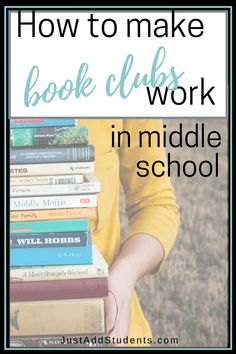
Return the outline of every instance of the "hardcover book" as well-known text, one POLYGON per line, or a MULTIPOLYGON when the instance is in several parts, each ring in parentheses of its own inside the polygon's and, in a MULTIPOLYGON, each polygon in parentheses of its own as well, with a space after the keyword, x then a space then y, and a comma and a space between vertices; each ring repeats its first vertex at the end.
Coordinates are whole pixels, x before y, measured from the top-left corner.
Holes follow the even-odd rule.
POLYGON ((77 279, 63 280, 44 281, 30 282, 10 282, 10 301, 32 301, 51 300, 74 299, 85 298, 104 297, 108 295, 108 279, 104 277, 104 278, 77 279))
POLYGON ((84 182, 84 176, 80 174, 76 175, 68 175, 48 176, 42 176, 22 177, 11 177, 10 182, 10 186, 22 186, 41 185, 54 185, 69 184, 73 184, 80 183, 84 182))
POLYGON ((85 194, 83 195, 70 195, 60 196, 62 195, 55 196, 33 197, 10 198, 10 208, 12 211, 17 210, 38 210, 42 209, 71 208, 76 208, 97 207, 97 199, 96 194, 85 194))
POLYGON ((31 233, 54 232, 58 232, 81 231, 88 231, 88 220, 86 219, 69 219, 65 220, 61 219, 63 220, 52 220, 38 221, 16 222, 11 222, 10 225, 10 234, 27 233, 31 234, 31 233))
POLYGON ((68 175, 75 174, 85 174, 94 173, 94 162, 66 162, 64 163, 41 163, 39 169, 39 164, 33 163, 32 164, 10 165, 10 177, 21 176, 19 177, 30 176, 40 176, 57 175, 70 174, 68 175))
POLYGON ((10 267, 10 282, 17 281, 25 282, 57 280, 70 279, 76 279, 106 277, 108 276, 108 265, 100 252, 96 246, 97 245, 92 245, 93 263, 88 265, 60 265, 25 267, 10 267))
POLYGON ((84 247, 65 247, 31 248, 16 248, 10 249, 10 267, 26 266, 51 265, 76 264, 92 264, 92 249, 91 244, 84 247))
POLYGON ((86 246, 88 243, 88 239, 91 239, 91 233, 88 231, 79 231, 77 232, 67 232, 45 233, 36 233, 16 234, 10 235, 10 246, 13 250, 13 248, 32 248, 37 247, 35 248, 44 247, 58 247, 62 246, 65 247, 69 246, 71 247, 86 246))
POLYGON ((17 211, 10 211, 10 220, 11 222, 15 222, 20 221, 18 222, 27 221, 38 221, 43 220, 41 221, 56 219, 54 220, 63 219, 74 219, 85 218, 94 219, 96 216, 96 208, 94 207, 92 208, 81 208, 59 209, 53 209, 39 210, 17 211))
POLYGON ((21 347, 49 347, 53 348, 62 347, 103 347, 108 346, 109 342, 107 343, 105 332, 104 334, 94 334, 89 335, 73 334, 66 334, 59 336, 33 336, 27 337, 29 336, 10 337, 10 347, 14 348, 21 347))
POLYGON ((63 145, 72 144, 76 144, 83 145, 88 144, 88 131, 87 127, 83 126, 74 126, 72 127, 42 127, 28 128, 10 129, 10 146, 13 147, 36 146, 63 145))
POLYGON ((76 126, 77 124, 77 120, 75 119, 52 119, 36 118, 28 119, 30 118, 20 119, 11 118, 10 121, 10 128, 21 128, 36 127, 40 127, 59 126, 76 126))
POLYGON ((10 163, 15 165, 26 164, 41 164, 50 163, 73 162, 89 162, 94 161, 95 156, 94 149, 94 145, 78 146, 72 145, 74 146, 65 146, 61 147, 55 146, 51 146, 39 148, 12 148, 10 151, 10 163))
POLYGON ((104 302, 102 298, 91 298, 89 299, 57 300, 22 302, 11 302, 10 307, 10 336, 27 336, 62 335, 66 333, 74 334, 81 333, 79 334, 103 333, 105 332, 104 311, 104 302))
POLYGON ((84 183, 72 184, 64 184, 62 189, 62 186, 57 184, 51 185, 45 185, 23 186, 10 186, 10 193, 11 197, 30 196, 58 195, 82 194, 95 193, 100 193, 100 184, 98 180, 92 175, 86 175, 84 183))

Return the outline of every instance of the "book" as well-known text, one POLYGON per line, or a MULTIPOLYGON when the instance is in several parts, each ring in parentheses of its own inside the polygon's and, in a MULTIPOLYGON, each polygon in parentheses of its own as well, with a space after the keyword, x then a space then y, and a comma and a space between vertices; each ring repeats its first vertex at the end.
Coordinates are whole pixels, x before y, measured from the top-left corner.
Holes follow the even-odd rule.
POLYGON ((10 186, 21 186, 40 185, 54 185, 69 184, 73 184, 80 183, 84 182, 84 176, 80 174, 76 175, 68 175, 48 176, 41 176, 21 177, 11 177, 10 182, 10 186))
POLYGON ((76 126, 77 124, 77 120, 75 119, 54 119, 34 118, 31 119, 27 118, 23 119, 15 118, 11 118, 10 121, 10 128, 21 128, 36 127, 40 127, 59 126, 76 126))
POLYGON ((12 211, 17 210, 36 210, 45 209, 68 208, 77 208, 96 207, 97 203, 97 199, 96 194, 86 194, 82 195, 75 195, 55 196, 33 197, 10 198, 10 208, 12 211))
POLYGON ((94 149, 94 145, 78 146, 72 145, 74 146, 64 146, 62 147, 54 146, 31 148, 12 148, 10 151, 10 163, 15 165, 28 164, 41 164, 50 163, 73 162, 90 162, 94 161, 95 156, 94 149))
POLYGON ((104 300, 101 298, 89 298, 91 299, 61 300, 38 301, 26 302, 10 302, 10 336, 29 336, 42 335, 62 335, 66 333, 74 334, 81 333, 79 334, 103 333, 105 332, 104 309, 104 300))
POLYGON ((38 221, 42 220, 42 221, 54 219, 58 220, 59 219, 76 219, 83 218, 94 219, 96 216, 96 208, 94 207, 92 208, 81 208, 59 209, 52 209, 40 210, 18 211, 10 211, 10 221, 13 222, 30 221, 34 221, 32 220, 38 221))
POLYGON ((19 176, 23 177, 24 176, 39 176, 56 175, 71 174, 85 174, 94 173, 94 162, 75 162, 71 163, 44 163, 40 164, 40 169, 38 164, 30 164, 14 165, 10 165, 10 177, 19 176))
POLYGON ((73 299, 85 298, 104 297, 108 295, 108 278, 105 277, 101 278, 80 279, 60 280, 46 281, 28 282, 14 282, 10 283, 10 301, 14 302, 17 301, 33 301, 73 299))
POLYGON ((10 234, 29 233, 55 232, 59 232, 80 231, 88 231, 88 220, 86 219, 69 219, 65 220, 61 219, 63 220, 52 220, 38 221, 16 222, 10 222, 10 234))
POLYGON ((78 232, 66 232, 44 233, 36 233, 18 234, 10 235, 10 248, 22 248, 57 247, 63 246, 64 247, 68 246, 72 247, 85 246, 88 244, 88 239, 92 237, 89 231, 82 231, 78 232))
POLYGON ((92 334, 88 335, 74 334, 66 334, 59 336, 16 336, 10 338, 10 348, 25 347, 50 347, 54 348, 61 347, 104 347, 111 345, 108 339, 106 339, 106 333, 102 334, 92 334))
POLYGON ((100 252, 96 246, 97 245, 92 245, 93 263, 88 265, 59 265, 55 266, 53 265, 49 266, 19 267, 10 267, 10 282, 19 281, 23 282, 44 281, 69 279, 73 279, 82 278, 80 279, 89 278, 93 278, 108 277, 108 265, 100 252))
POLYGON ((63 127, 44 127, 26 128, 10 129, 10 147, 37 146, 61 145, 74 144, 79 144, 83 145, 88 144, 88 131, 87 127, 83 126, 77 126, 67 127, 61 126, 63 127))
POLYGON ((98 180, 92 175, 86 175, 84 183, 72 184, 65 184, 62 186, 57 184, 51 185, 46 185, 24 186, 10 186, 10 197, 30 196, 34 196, 57 195, 64 195, 77 194, 81 194, 100 193, 100 184, 98 180))
POLYGON ((59 247, 37 248, 16 248, 10 249, 10 266, 12 267, 25 266, 46 265, 69 264, 92 264, 92 248, 90 243, 86 247, 59 247))

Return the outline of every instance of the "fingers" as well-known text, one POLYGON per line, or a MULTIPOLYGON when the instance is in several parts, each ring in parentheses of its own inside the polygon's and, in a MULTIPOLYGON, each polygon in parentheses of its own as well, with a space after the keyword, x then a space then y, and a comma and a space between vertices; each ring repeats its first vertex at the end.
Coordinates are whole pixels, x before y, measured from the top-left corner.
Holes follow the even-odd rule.
POLYGON ((110 334, 114 329, 116 324, 118 313, 118 309, 117 304, 114 300, 114 297, 110 292, 109 295, 104 299, 105 303, 105 307, 106 311, 105 312, 106 319, 106 324, 107 334, 110 335, 110 334))
POLYGON ((128 334, 129 321, 130 311, 130 307, 127 303, 126 305, 128 306, 121 305, 119 310, 117 314, 116 311, 116 307, 114 306, 114 302, 111 297, 107 299, 106 300, 106 304, 107 314, 106 318, 107 334, 112 340, 113 346, 123 347, 126 346, 124 339, 127 338, 128 334))

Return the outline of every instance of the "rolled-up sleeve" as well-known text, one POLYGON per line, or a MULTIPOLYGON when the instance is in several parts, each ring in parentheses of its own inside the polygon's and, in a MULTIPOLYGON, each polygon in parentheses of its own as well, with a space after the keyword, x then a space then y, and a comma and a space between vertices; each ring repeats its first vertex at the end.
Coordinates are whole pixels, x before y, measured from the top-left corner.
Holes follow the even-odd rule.
POLYGON ((152 132, 157 130, 162 138, 163 127, 162 120, 152 119, 126 119, 123 124, 123 130, 129 132, 130 136, 130 147, 127 146, 127 140, 124 139, 119 152, 120 156, 120 178, 125 192, 126 210, 129 222, 127 233, 123 242, 138 233, 146 233, 158 239, 164 248, 164 260, 169 253, 176 239, 180 223, 179 209, 175 197, 173 188, 169 177, 166 172, 166 153, 164 148, 162 139, 158 148, 157 145, 157 140, 153 133, 151 147, 148 147, 146 137, 143 136, 143 147, 140 146, 139 132, 147 131, 152 132), (138 172, 137 161, 144 160, 148 162, 149 166, 149 175, 145 177, 141 177, 136 173, 138 172), (164 171, 163 176, 157 177, 152 174, 151 165, 157 160, 161 161, 165 164, 165 168, 160 164, 156 164, 156 173, 159 174, 164 171))

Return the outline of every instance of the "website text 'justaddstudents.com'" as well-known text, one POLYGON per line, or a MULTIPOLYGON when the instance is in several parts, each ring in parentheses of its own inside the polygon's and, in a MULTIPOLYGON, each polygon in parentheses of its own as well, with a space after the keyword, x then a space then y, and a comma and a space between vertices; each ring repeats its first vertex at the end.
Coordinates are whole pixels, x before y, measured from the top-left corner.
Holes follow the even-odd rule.
POLYGON ((95 336, 73 337, 67 337, 61 336, 61 344, 66 346, 67 345, 77 345, 75 344, 90 346, 118 346, 116 345, 123 346, 131 345, 144 346, 159 346, 159 345, 163 346, 167 345, 168 346, 177 346, 179 342, 178 337, 161 337, 157 338, 145 337, 133 337, 127 336, 123 338, 114 337, 110 336, 95 336))

